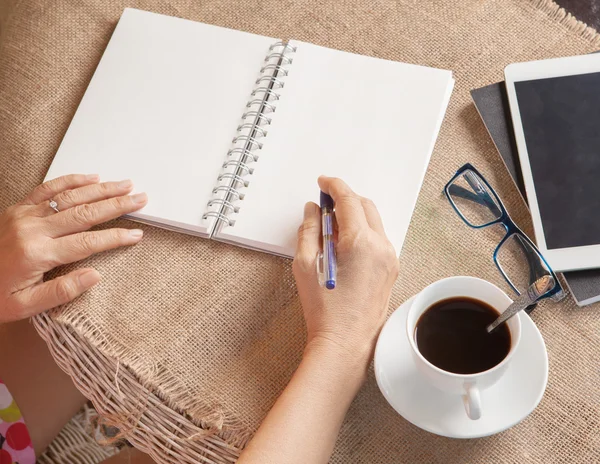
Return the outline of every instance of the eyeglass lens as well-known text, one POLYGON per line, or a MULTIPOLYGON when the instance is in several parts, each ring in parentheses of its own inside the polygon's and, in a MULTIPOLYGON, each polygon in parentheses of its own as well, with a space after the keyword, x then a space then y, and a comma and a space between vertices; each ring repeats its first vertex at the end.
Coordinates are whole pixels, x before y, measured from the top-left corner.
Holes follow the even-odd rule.
POLYGON ((497 250, 496 263, 505 277, 516 289, 521 294, 525 292, 531 284, 544 275, 550 275, 551 271, 528 241, 519 234, 512 234, 505 239, 497 250))
POLYGON ((465 221, 472 226, 479 227, 490 223, 500 218, 502 214, 500 206, 496 200, 494 195, 487 186, 485 182, 473 171, 467 170, 457 177, 448 188, 449 195, 452 202, 465 221))

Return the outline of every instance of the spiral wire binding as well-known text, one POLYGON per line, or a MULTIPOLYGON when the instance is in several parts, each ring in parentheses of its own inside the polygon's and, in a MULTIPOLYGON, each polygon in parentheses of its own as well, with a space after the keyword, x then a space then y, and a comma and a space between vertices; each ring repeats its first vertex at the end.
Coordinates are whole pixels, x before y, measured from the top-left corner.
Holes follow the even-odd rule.
POLYGON ((222 165, 223 170, 217 179, 219 184, 212 191, 215 196, 207 204, 208 208, 219 207, 215 210, 209 210, 203 214, 202 219, 216 218, 210 233, 211 237, 218 234, 225 226, 234 226, 236 220, 229 216, 238 213, 240 208, 235 202, 243 199, 245 194, 239 190, 250 185, 247 177, 252 175, 255 169, 249 165, 259 159, 257 152, 261 150, 264 145, 258 139, 267 137, 268 132, 265 127, 271 124, 271 119, 267 114, 274 113, 276 109, 276 102, 281 98, 277 90, 282 89, 285 83, 283 79, 288 75, 289 67, 293 62, 293 55, 296 51, 296 47, 284 41, 280 41, 271 45, 260 72, 260 77, 256 80, 254 89, 246 106, 247 110, 243 113, 241 122, 237 128, 237 134, 232 141, 232 147, 227 153, 227 159, 222 165), (234 171, 226 171, 232 167, 234 171), (221 183, 227 181, 226 185, 221 183))

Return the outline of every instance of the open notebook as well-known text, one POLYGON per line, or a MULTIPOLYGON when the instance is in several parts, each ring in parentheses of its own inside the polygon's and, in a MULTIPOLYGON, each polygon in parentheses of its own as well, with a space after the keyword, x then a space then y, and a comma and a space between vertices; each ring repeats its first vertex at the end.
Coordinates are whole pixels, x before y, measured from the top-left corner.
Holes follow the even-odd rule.
POLYGON ((142 222, 286 256, 294 255, 297 228, 302 219, 304 202, 320 198, 316 180, 320 173, 344 178, 355 191, 374 200, 380 210, 388 236, 396 248, 400 250, 454 83, 451 72, 357 55, 295 41, 284 42, 280 40, 128 8, 122 16, 48 172, 47 179, 74 172, 98 173, 104 181, 132 178, 137 191, 148 192, 149 205, 129 218, 142 222))

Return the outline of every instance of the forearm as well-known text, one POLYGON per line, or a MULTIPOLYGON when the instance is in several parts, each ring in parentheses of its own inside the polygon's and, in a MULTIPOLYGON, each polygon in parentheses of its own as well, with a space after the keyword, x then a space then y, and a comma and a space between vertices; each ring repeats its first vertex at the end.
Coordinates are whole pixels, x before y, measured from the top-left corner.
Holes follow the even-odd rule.
POLYGON ((149 455, 145 454, 140 451, 136 449, 127 448, 124 449, 118 454, 102 462, 102 464, 154 464, 155 461, 151 459, 149 455))
POLYGON ((239 463, 246 464, 309 464, 326 463, 331 455, 338 433, 346 413, 364 380, 371 351, 368 346, 355 354, 351 354, 326 342, 308 344, 304 358, 288 385, 263 422, 257 433, 240 458, 239 463))
POLYGON ((39 456, 65 425, 82 406, 86 400, 76 388, 68 375, 63 372, 54 361, 44 341, 39 337, 30 321, 24 320, 0 326, 0 377, 5 383, 22 413, 29 431, 36 453, 39 456))

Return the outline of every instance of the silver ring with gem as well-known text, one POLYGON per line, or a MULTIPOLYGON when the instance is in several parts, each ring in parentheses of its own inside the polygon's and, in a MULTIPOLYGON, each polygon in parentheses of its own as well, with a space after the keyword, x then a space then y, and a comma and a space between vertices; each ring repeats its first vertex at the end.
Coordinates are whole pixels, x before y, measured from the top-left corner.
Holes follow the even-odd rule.
POLYGON ((51 199, 49 202, 49 205, 55 212, 59 213, 61 211, 59 211, 57 202, 55 200, 51 199))

